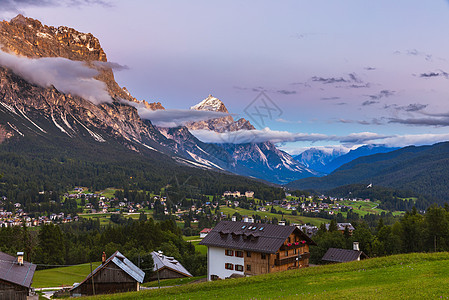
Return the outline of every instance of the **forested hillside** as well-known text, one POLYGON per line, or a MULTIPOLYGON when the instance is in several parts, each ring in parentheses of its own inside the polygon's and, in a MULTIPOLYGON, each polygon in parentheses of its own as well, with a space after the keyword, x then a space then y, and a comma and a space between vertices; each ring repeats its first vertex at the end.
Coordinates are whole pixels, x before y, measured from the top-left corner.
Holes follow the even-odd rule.
POLYGON ((449 192, 449 143, 445 142, 429 146, 423 146, 419 147, 411 146, 387 153, 373 155, 359 158, 342 166, 329 175, 321 178, 309 178, 303 179, 289 183, 287 187, 291 189, 314 189, 320 191, 326 191, 340 186, 358 183, 367 185, 372 183, 375 186, 380 186, 393 188, 401 190, 410 191, 417 194, 430 196, 438 198, 442 200, 446 199, 449 192))

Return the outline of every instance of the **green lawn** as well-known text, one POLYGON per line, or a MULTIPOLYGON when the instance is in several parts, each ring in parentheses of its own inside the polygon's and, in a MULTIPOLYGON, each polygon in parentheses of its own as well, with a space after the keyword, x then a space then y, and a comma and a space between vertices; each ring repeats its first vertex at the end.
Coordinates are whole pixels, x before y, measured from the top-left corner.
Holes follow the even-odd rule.
POLYGON ((199 236, 191 236, 189 237, 183 236, 183 239, 186 241, 191 241, 191 243, 195 246, 195 250, 203 254, 207 254, 207 247, 203 245, 198 245, 201 240, 199 236))
MULTIPOLYGON (((81 282, 90 272, 90 264, 88 263, 74 266, 57 268, 36 271, 33 278, 33 282, 32 287, 36 288, 49 287, 53 287, 70 286, 77 282, 81 282)), ((92 268, 94 269, 102 263, 99 262, 92 263, 92 268)))
MULTIPOLYGON (((196 277, 189 277, 183 278, 160 280, 160 285, 161 287, 170 286, 177 286, 187 284, 200 279, 206 278, 206 276, 200 276, 196 277)), ((149 282, 143 284, 144 287, 158 287, 158 280, 149 282)))
POLYGON ((363 261, 315 267, 237 279, 231 279, 205 283, 193 284, 169 288, 102 296, 87 299, 210 299, 272 299, 276 298, 287 299, 425 299, 447 299, 449 295, 449 253, 395 255, 388 257, 370 259, 363 261))
MULTIPOLYGON (((231 215, 237 212, 242 215, 246 215, 250 216, 255 215, 259 215, 263 220, 266 217, 270 219, 275 217, 279 220, 283 219, 281 214, 273 214, 268 211, 264 212, 257 211, 244 209, 238 207, 234 209, 230 207, 224 207, 220 207, 221 211, 226 214, 231 215)), ((292 223, 309 223, 318 226, 322 223, 328 223, 331 221, 321 218, 317 218, 301 216, 295 216, 291 215, 291 211, 288 211, 288 213, 284 213, 284 218, 292 223)), ((275 207, 276 211, 280 207, 275 207)), ((268 210, 272 207, 267 207, 268 210)))

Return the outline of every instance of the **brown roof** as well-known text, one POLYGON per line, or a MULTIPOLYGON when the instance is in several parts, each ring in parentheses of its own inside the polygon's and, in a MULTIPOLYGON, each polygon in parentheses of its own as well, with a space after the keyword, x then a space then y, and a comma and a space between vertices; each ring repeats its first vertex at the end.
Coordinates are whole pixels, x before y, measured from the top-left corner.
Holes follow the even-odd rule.
POLYGON ((213 229, 199 244, 202 245, 225 248, 259 252, 264 253, 276 253, 291 233, 295 231, 310 245, 316 245, 315 242, 295 226, 285 226, 269 224, 226 221, 221 221, 213 229))
POLYGON ((0 252, 0 280, 4 280, 25 287, 30 288, 36 267, 34 264, 24 261, 23 265, 19 265, 17 262, 17 258, 2 252, 0 252))
POLYGON ((336 262, 346 262, 358 260, 358 258, 363 259, 368 258, 368 256, 362 251, 351 250, 345 249, 333 248, 329 248, 327 252, 325 254, 322 259, 323 261, 336 262))

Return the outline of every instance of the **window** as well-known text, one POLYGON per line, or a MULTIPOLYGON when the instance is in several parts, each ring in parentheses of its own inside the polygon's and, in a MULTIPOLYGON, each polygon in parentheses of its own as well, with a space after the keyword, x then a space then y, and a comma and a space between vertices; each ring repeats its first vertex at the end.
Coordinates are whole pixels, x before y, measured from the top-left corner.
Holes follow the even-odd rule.
POLYGON ((289 250, 285 251, 285 256, 288 256, 288 251, 289 250))
POLYGON ((291 243, 291 239, 292 238, 288 237, 288 243, 291 243))
POLYGON ((249 251, 246 252, 247 257, 251 257, 251 252, 249 251))
POLYGON ((225 263, 225 269, 229 270, 233 270, 234 268, 233 264, 229 263, 225 263))
POLYGON ((294 249, 294 254, 297 254, 297 249, 294 249))
POLYGON ((264 253, 261 254, 261 259, 266 259, 266 254, 264 253))
POLYGON ((247 264, 246 270, 249 271, 251 271, 251 265, 249 264, 247 264))
POLYGON ((225 255, 228 256, 233 256, 234 255, 233 251, 234 252, 233 250, 227 250, 229 249, 225 250, 225 255))
POLYGON ((243 272, 244 268, 242 265, 235 265, 235 270, 238 271, 243 272))
POLYGON ((243 251, 235 251, 235 256, 238 257, 243 257, 243 251))

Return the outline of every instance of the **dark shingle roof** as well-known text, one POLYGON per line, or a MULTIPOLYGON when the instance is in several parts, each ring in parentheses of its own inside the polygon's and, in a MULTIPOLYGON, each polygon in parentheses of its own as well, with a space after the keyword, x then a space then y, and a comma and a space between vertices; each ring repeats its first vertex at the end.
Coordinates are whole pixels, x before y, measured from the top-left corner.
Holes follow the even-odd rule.
POLYGON ((345 249, 333 248, 329 248, 327 252, 325 254, 322 259, 323 261, 336 262, 346 262, 353 261, 357 260, 360 256, 360 259, 368 258, 368 256, 362 251, 351 250, 345 249))
POLYGON ((154 263, 153 271, 157 271, 159 268, 159 270, 165 267, 171 269, 176 272, 180 273, 188 277, 192 277, 192 276, 177 260, 172 257, 169 257, 157 252, 153 251, 151 253, 154 263))
POLYGON ((34 264, 24 261, 23 265, 18 265, 16 257, 0 252, 0 279, 22 286, 30 288, 36 267, 34 264))
POLYGON ((301 237, 309 244, 316 245, 310 238, 295 226, 285 226, 269 224, 226 221, 221 221, 213 229, 199 244, 202 245, 259 252, 266 253, 276 253, 288 237, 292 233, 296 230, 301 237))

